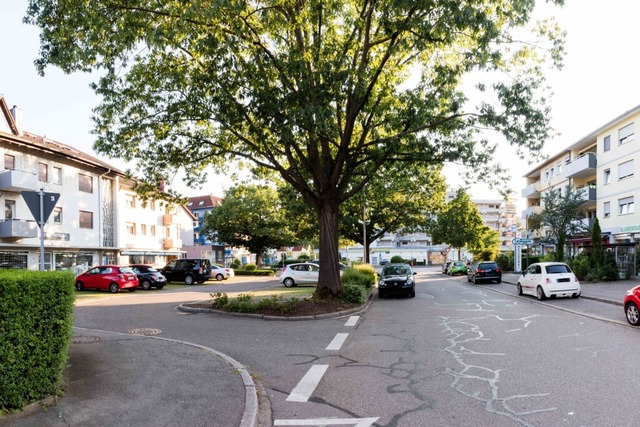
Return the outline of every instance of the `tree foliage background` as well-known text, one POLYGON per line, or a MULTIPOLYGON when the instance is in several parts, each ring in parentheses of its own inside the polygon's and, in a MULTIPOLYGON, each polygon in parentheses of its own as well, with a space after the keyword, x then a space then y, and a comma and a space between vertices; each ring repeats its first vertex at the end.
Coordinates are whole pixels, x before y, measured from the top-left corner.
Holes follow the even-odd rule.
MULTIPOLYGON (((209 167, 224 171, 231 165, 244 164, 259 177, 278 175, 296 190, 318 216, 320 255, 332 267, 321 270, 318 292, 336 294, 341 290, 337 264, 339 207, 360 193, 386 163, 417 162, 432 166, 452 162, 469 166, 477 178, 506 178, 495 157, 499 136, 486 137, 489 130, 501 135, 517 155, 536 155, 549 135, 549 101, 543 71, 560 64, 563 51, 563 34, 551 20, 533 21, 535 0, 482 0, 462 2, 455 0, 406 1, 303 0, 225 1, 134 0, 126 2, 107 0, 29 0, 25 21, 41 28, 41 48, 35 63, 41 73, 51 64, 67 72, 99 72, 93 87, 102 100, 94 111, 97 152, 145 165, 145 174, 139 174, 141 192, 154 193, 159 179, 184 170, 188 184, 200 183, 209 167), (465 79, 472 72, 477 81, 472 100, 465 79)), ((560 6, 563 0, 549 1, 560 6)))

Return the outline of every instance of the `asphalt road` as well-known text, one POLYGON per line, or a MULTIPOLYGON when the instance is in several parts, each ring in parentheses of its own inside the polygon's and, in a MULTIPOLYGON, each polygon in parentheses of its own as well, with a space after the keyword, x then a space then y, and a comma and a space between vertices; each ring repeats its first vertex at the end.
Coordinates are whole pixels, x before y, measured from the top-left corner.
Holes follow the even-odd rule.
MULTIPOLYGON (((277 279, 248 280, 240 278, 204 287, 165 292, 142 292, 87 303, 76 308, 76 327, 129 334, 133 329, 154 329, 161 337, 215 349, 242 363, 263 386, 270 403, 270 419, 262 419, 262 425, 455 426, 545 426, 552 425, 583 426, 637 425, 638 355, 640 351, 640 329, 627 326, 620 307, 585 299, 560 299, 542 303, 531 297, 517 297, 513 284, 471 285, 463 277, 442 276, 439 268, 419 269, 416 298, 374 299, 368 309, 358 315, 314 321, 272 321, 205 314, 186 314, 174 309, 179 302, 208 299, 210 292, 246 292, 252 288, 276 285, 277 279)), ((187 379, 175 378, 177 392, 188 388, 187 379)))

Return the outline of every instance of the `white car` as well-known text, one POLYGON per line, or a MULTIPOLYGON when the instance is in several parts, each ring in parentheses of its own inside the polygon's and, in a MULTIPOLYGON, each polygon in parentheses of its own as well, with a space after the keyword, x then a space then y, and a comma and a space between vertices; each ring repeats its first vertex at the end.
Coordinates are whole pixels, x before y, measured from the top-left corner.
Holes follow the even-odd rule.
POLYGON ((212 264, 211 267, 211 277, 216 279, 218 281, 225 280, 229 278, 234 276, 229 273, 230 268, 223 267, 218 265, 212 264))
POLYGON ((280 277, 280 283, 287 287, 297 286, 299 284, 317 284, 319 275, 319 265, 312 263, 298 263, 294 264, 290 264, 284 268, 280 277))
POLYGON ((527 294, 535 296, 541 301, 547 298, 568 297, 576 298, 580 296, 581 290, 580 284, 575 275, 567 264, 558 262, 543 262, 530 265, 518 280, 517 289, 519 295, 527 294))

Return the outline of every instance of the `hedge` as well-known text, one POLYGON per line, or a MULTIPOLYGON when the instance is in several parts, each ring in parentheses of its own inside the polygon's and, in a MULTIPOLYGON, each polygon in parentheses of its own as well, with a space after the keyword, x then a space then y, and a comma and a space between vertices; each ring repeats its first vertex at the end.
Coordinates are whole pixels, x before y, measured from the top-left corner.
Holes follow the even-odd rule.
POLYGON ((268 269, 244 270, 246 269, 234 269, 234 274, 237 276, 274 276, 275 274, 274 270, 268 269))
POLYGON ((30 403, 61 392, 63 373, 73 332, 74 276, 68 272, 45 272, 21 270, 0 271, 0 414, 22 408, 30 403))

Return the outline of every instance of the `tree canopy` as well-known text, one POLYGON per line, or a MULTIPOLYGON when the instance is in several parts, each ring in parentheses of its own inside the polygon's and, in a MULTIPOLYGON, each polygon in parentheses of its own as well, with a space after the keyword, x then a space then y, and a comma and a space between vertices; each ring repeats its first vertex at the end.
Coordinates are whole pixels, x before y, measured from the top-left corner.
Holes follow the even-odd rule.
MULTIPOLYGON (((40 52, 35 65, 42 74, 49 64, 68 72, 97 70, 99 78, 93 87, 102 100, 94 111, 97 152, 146 164, 141 189, 153 192, 159 179, 183 169, 189 184, 201 182, 208 166, 224 170, 232 160, 247 165, 259 176, 277 174, 294 188, 318 216, 321 258, 331 267, 321 270, 317 291, 336 295, 341 289, 337 260, 339 206, 358 194, 388 162, 419 162, 437 166, 449 161, 467 165, 481 177, 498 177, 499 166, 492 166, 499 138, 486 138, 486 129, 500 133, 519 155, 538 152, 549 134, 549 109, 542 71, 559 64, 563 53, 562 33, 551 21, 531 22, 536 0, 421 1, 285 0, 272 1, 140 0, 126 2, 98 0, 30 0, 25 21, 41 28, 40 52), (465 94, 465 76, 479 71, 474 100, 465 94)), ((550 0, 560 6, 563 0, 550 0)))
POLYGON ((447 203, 443 212, 438 215, 436 220, 430 229, 432 238, 434 244, 447 244, 458 249, 460 258, 460 250, 467 246, 477 248, 481 248, 483 245, 481 241, 488 233, 488 227, 484 224, 477 207, 464 189, 459 189, 453 199, 447 203))
POLYGON ((293 234, 289 231, 287 221, 280 206, 276 190, 268 186, 248 185, 239 185, 227 191, 220 205, 205 215, 204 222, 201 232, 207 235, 213 240, 224 241, 226 245, 246 248, 257 256, 256 262, 260 264, 263 253, 268 249, 276 249, 282 246, 288 246, 295 242, 293 234))

